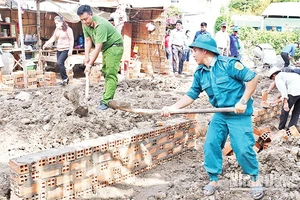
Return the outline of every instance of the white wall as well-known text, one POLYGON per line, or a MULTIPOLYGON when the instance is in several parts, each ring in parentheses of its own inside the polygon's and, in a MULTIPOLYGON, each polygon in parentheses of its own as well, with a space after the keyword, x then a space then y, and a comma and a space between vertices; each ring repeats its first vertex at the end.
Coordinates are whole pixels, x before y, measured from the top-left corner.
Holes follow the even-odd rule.
POLYGON ((221 7, 228 4, 229 0, 179 0, 179 3, 173 4, 175 6, 179 8, 183 11, 183 24, 184 30, 191 30, 191 34, 194 35, 196 31, 200 30, 200 24, 201 22, 205 22, 208 24, 207 29, 207 31, 214 35, 214 27, 215 21, 220 14, 220 11, 221 7))

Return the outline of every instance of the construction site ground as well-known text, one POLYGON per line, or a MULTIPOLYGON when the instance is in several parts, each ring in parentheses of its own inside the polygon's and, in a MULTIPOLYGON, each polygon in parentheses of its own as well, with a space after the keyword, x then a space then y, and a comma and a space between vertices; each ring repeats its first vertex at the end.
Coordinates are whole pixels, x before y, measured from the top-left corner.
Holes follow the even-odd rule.
MULTIPOLYGON (((51 148, 67 145, 90 139, 133 129, 137 129, 149 126, 155 126, 157 121, 166 121, 170 118, 163 118, 159 115, 141 115, 110 109, 104 111, 96 110, 103 91, 104 79, 97 85, 91 85, 88 104, 89 112, 88 117, 80 117, 74 113, 75 107, 63 95, 64 91, 74 87, 78 88, 82 103, 84 97, 85 81, 82 70, 75 73, 74 82, 66 87, 57 86, 26 90, 0 91, 0 130, 1 134, 0 141, 1 146, 0 165, 0 197, 9 199, 10 188, 9 183, 9 168, 8 163, 9 159, 51 148)), ((202 189, 208 182, 208 177, 203 166, 203 140, 199 139, 195 148, 185 153, 179 157, 124 182, 105 188, 87 199, 123 199, 146 200, 165 199, 169 200, 178 199, 251 199, 249 188, 249 177, 241 173, 241 169, 234 156, 223 156, 223 171, 219 183, 220 188, 211 198, 203 195, 202 189)), ((271 142, 270 147, 258 154, 260 173, 260 177, 265 190, 265 199, 300 199, 300 140, 292 137, 286 141, 278 139, 271 142)), ((192 75, 188 74, 181 77, 155 75, 155 78, 148 78, 128 80, 120 80, 116 94, 115 99, 131 103, 131 107, 157 109, 174 103, 185 93, 192 83, 192 75)), ((270 81, 263 73, 258 73, 260 78, 258 87, 253 96, 254 100, 254 107, 259 108, 261 101, 261 91, 269 87, 270 81)), ((189 108, 210 108, 206 94, 202 94, 189 108)), ((212 114, 200 114, 198 117, 199 125, 205 130, 212 114)), ((276 128, 279 122, 277 117, 262 124, 263 127, 270 127, 273 133, 277 132, 276 128)), ((269 99, 276 97, 277 91, 270 93, 269 99)), ((171 118, 184 117, 182 115, 173 115, 171 118)))

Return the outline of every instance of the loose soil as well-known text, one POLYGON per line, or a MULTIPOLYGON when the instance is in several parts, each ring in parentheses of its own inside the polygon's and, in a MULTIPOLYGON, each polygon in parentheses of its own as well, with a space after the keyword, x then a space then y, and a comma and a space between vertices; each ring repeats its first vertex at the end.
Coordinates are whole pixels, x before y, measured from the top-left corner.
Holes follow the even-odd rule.
MULTIPOLYGON (((71 102, 64 98, 63 93, 73 87, 77 88, 81 97, 80 102, 84 100, 85 78, 76 78, 75 82, 66 87, 55 86, 28 90, 16 90, 8 92, 0 91, 0 131, 2 135, 0 142, 2 150, 0 157, 0 196, 9 198, 9 170, 8 163, 9 159, 51 148, 77 143, 82 141, 133 129, 142 128, 146 126, 155 126, 156 122, 168 120, 170 118, 163 118, 159 115, 141 115, 110 109, 103 111, 97 110, 103 89, 103 80, 97 85, 91 85, 88 103, 89 113, 87 117, 81 117, 74 113, 75 107, 71 102)), ((126 199, 145 200, 165 199, 169 200, 178 199, 251 199, 249 192, 249 177, 241 174, 241 169, 233 156, 224 157, 223 170, 219 183, 221 188, 210 198, 203 196, 202 189, 204 185, 208 183, 208 177, 203 168, 203 141, 198 140, 196 148, 189 151, 179 157, 125 182, 104 189, 88 199, 126 199)), ((300 143, 299 139, 291 138, 287 141, 276 140, 272 142, 270 148, 259 153, 261 180, 265 188, 265 199, 300 199, 300 143)), ((131 103, 131 107, 140 108, 158 109, 174 103, 185 93, 192 83, 192 76, 181 77, 156 76, 152 78, 148 78, 132 80, 120 80, 116 94, 114 99, 131 103)), ((269 86, 270 80, 261 73, 258 87, 254 95, 254 107, 260 108, 261 91, 269 86)), ((205 94, 201 95, 189 108, 211 108, 205 94)), ((199 125, 204 128, 207 126, 212 114, 200 114, 198 117, 199 125)), ((263 124, 263 126, 270 126, 273 132, 277 131, 278 119, 263 124)), ((183 117, 181 115, 175 115, 171 118, 183 117)), ((83 72, 77 72, 83 76, 83 72)))

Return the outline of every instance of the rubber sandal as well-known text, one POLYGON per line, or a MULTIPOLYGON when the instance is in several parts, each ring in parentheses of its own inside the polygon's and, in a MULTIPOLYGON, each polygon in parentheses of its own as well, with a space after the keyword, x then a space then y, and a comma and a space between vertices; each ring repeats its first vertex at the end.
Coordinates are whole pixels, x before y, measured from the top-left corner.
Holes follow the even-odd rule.
POLYGON ((263 188, 260 184, 260 186, 255 186, 251 187, 251 195, 253 199, 258 200, 262 198, 264 194, 263 193, 263 188))
POLYGON ((204 195, 209 196, 213 195, 218 188, 218 186, 213 186, 209 184, 207 185, 203 188, 204 195))

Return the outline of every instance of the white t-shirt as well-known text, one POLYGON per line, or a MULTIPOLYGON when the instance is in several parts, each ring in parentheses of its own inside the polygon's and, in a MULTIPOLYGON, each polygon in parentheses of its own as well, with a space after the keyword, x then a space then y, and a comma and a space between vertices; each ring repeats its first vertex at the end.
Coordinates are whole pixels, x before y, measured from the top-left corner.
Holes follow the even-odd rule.
POLYGON ((217 47, 222 48, 228 48, 228 44, 230 43, 230 39, 229 35, 225 30, 224 32, 220 30, 220 31, 217 32, 215 36, 216 44, 217 42, 217 47))
POLYGON ((170 41, 169 41, 172 46, 172 44, 182 46, 185 44, 185 33, 182 29, 178 31, 179 30, 175 29, 171 31, 170 37, 170 41))
POLYGON ((282 98, 287 98, 288 100, 288 94, 292 95, 293 96, 299 96, 300 94, 300 86, 299 88, 300 82, 300 75, 299 75, 296 73, 280 72, 280 73, 276 75, 275 80, 277 89, 280 91, 282 98))

